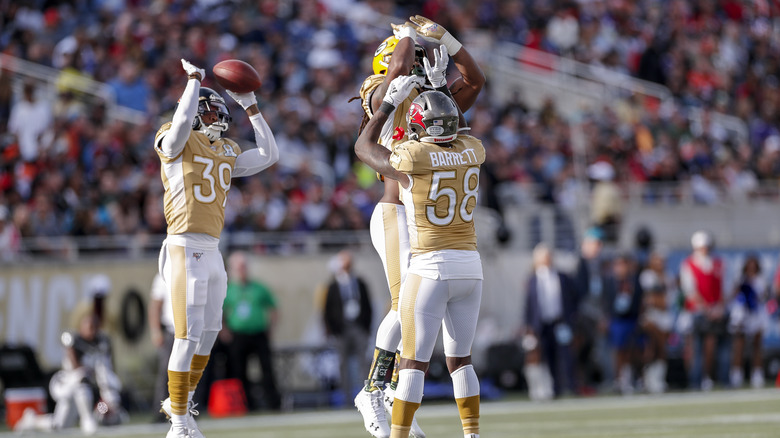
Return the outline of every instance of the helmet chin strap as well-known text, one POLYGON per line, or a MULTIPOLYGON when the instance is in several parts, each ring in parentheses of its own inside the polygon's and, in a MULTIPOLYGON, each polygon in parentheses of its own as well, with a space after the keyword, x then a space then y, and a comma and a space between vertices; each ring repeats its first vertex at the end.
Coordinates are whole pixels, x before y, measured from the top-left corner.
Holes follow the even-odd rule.
POLYGON ((453 141, 457 138, 457 134, 453 134, 453 135, 445 137, 435 136, 428 136, 420 138, 418 141, 431 143, 442 144, 449 143, 453 141))
POLYGON ((199 131, 208 137, 211 142, 213 142, 217 140, 221 137, 222 133, 228 129, 227 124, 222 122, 216 122, 209 125, 205 125, 201 119, 201 127, 199 131))

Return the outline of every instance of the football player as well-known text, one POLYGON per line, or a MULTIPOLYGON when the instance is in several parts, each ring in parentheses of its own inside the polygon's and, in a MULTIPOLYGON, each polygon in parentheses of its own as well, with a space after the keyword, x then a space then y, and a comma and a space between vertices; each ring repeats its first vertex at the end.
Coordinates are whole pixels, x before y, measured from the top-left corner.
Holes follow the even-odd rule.
POLYGON ((53 414, 38 415, 32 408, 25 409, 22 416, 15 426, 14 430, 22 433, 37 430, 47 432, 57 431, 74 426, 78 417, 80 428, 85 435, 92 435, 97 432, 99 423, 94 413, 101 415, 101 424, 117 424, 126 420, 127 414, 121 406, 120 392, 122 385, 113 368, 112 344, 110 339, 100 328, 100 320, 97 314, 92 310, 80 317, 77 333, 66 332, 60 337, 65 349, 62 369, 53 375, 49 385, 51 396, 56 402, 53 414), (99 391, 100 401, 96 409, 94 397, 95 390, 99 391), (112 418, 108 423, 105 415, 110 413, 112 418))
MULTIPOLYGON (((399 182, 409 230, 411 257, 406 278, 399 296, 399 307, 402 345, 399 376, 392 412, 390 438, 405 438, 409 436, 414 415, 421 404, 424 380, 439 329, 443 325, 444 349, 465 438, 479 438, 479 382, 471 362, 471 348, 475 333, 482 291, 482 270, 473 220, 478 195, 480 166, 486 157, 481 141, 471 136, 458 133, 465 123, 445 84, 415 97, 407 114, 410 140, 396 146, 392 152, 378 143, 382 127, 396 107, 402 103, 421 79, 414 76, 401 76, 391 82, 380 106, 357 140, 355 150, 360 159, 385 177, 399 182)), ((432 66, 425 59, 425 66, 429 79, 441 73, 441 65, 432 66)))
POLYGON ((164 187, 164 210, 168 227, 167 237, 162 246, 159 261, 159 271, 169 291, 173 308, 175 339, 168 365, 169 398, 163 402, 162 410, 171 417, 171 427, 166 438, 202 437, 193 416, 192 396, 207 364, 211 349, 221 328, 222 304, 226 294, 227 279, 222 256, 218 249, 219 237, 223 227, 226 201, 232 178, 252 175, 265 169, 278 161, 278 150, 273 134, 259 111, 254 93, 228 93, 246 112, 254 129, 256 147, 242 152, 236 142, 222 135, 228 130, 231 119, 225 100, 214 90, 200 86, 206 72, 182 59, 182 65, 189 78, 171 122, 164 124, 156 134, 154 147, 162 162, 161 175, 164 187))
MULTIPOLYGON (((375 208, 370 221, 370 230, 372 242, 382 261, 391 294, 391 308, 377 330, 374 357, 365 386, 355 398, 355 405, 362 414, 366 429, 377 438, 387 438, 390 433, 384 412, 378 400, 382 399, 385 411, 391 412, 398 375, 397 365, 400 359, 396 353, 401 337, 400 324, 397 317, 399 292, 405 278, 410 255, 409 238, 404 210, 397 181, 385 179, 383 196, 375 208), (389 385, 383 390, 381 386, 390 367, 395 361, 396 367, 389 385)), ((399 76, 411 74, 424 77, 423 65, 426 55, 424 48, 415 42, 417 37, 444 45, 436 55, 446 59, 450 54, 460 74, 449 88, 460 108, 467 110, 473 105, 485 82, 484 74, 467 50, 445 28, 418 14, 402 25, 393 25, 394 34, 381 43, 375 53, 373 63, 374 74, 364 81, 360 91, 361 102, 365 112, 361 130, 379 107, 391 81, 399 76)), ((396 145, 408 140, 407 111, 418 92, 415 88, 406 99, 389 115, 380 133, 379 143, 391 150, 396 145)), ((447 61, 443 58, 444 69, 440 69, 435 84, 426 84, 433 88, 447 85, 446 72, 447 61)), ((417 438, 426 437, 414 420, 411 434, 417 438)))

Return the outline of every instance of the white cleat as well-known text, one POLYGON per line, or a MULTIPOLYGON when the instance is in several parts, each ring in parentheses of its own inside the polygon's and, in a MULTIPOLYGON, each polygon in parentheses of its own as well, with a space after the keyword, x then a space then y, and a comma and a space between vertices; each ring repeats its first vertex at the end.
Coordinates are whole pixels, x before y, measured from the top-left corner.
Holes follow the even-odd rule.
POLYGON ((383 392, 379 389, 370 392, 360 389, 353 402, 363 417, 365 429, 375 438, 390 438, 390 431, 382 402, 383 396, 383 392))
POLYGON ((36 429, 36 422, 37 412, 33 408, 27 407, 29 408, 24 409, 23 413, 21 417, 15 424, 13 430, 18 432, 22 432, 31 431, 36 429))
MULTIPOLYGON (((394 391, 388 384, 384 390, 383 402, 387 414, 392 415, 392 411, 394 400, 394 391)), ((418 424, 415 415, 413 418, 410 433, 410 438, 425 438, 426 436, 418 424)))
MULTIPOLYGON (((187 437, 192 438, 206 438, 199 429, 194 417, 199 415, 199 411, 194 408, 198 405, 189 400, 188 404, 187 423, 188 434, 187 437)), ((166 415, 170 420, 172 413, 170 396, 161 402, 161 407, 160 411, 166 415)), ((171 435, 175 437, 179 435, 171 435)), ((171 430, 173 430, 173 426, 171 430)))
POLYGON ((172 425, 165 438, 190 438, 192 437, 186 427, 172 425))
POLYGON ((751 386, 756 389, 765 387, 765 381, 762 369, 755 369, 751 376, 751 386))
POLYGON ((704 377, 701 382, 701 390, 705 392, 707 392, 711 391, 714 387, 714 383, 712 379, 708 377, 704 377))

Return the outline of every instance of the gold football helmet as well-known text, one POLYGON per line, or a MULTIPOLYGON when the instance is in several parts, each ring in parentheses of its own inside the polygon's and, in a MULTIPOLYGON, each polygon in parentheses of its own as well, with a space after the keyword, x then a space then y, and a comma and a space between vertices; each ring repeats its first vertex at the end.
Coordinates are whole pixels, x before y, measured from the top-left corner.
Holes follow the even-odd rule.
MULTIPOLYGON (((372 64, 374 74, 382 75, 386 75, 389 65, 391 57, 399 40, 394 36, 390 36, 383 41, 377 48, 375 52, 372 64)), ((419 44, 415 44, 415 61, 410 73, 419 76, 425 76, 422 60, 427 55, 424 47, 419 44)))
POLYGON ((392 53, 393 53, 399 40, 394 36, 390 36, 383 41, 376 49, 373 60, 373 70, 374 74, 386 75, 392 53))

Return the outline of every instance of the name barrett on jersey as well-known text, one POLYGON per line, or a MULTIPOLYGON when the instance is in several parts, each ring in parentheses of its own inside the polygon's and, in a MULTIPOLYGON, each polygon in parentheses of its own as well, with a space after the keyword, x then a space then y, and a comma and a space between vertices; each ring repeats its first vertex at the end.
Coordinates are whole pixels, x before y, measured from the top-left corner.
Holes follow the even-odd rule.
POLYGON ((465 166, 479 166, 485 161, 485 150, 480 139, 467 135, 460 135, 446 147, 430 143, 422 143, 410 140, 396 146, 390 158, 392 166, 403 173, 412 174, 426 173, 435 168, 443 168, 465 166))
POLYGON ((451 166, 468 165, 472 164, 477 165, 482 163, 478 160, 476 151, 472 148, 469 148, 459 152, 451 152, 445 151, 429 152, 432 167, 440 167, 451 166))

